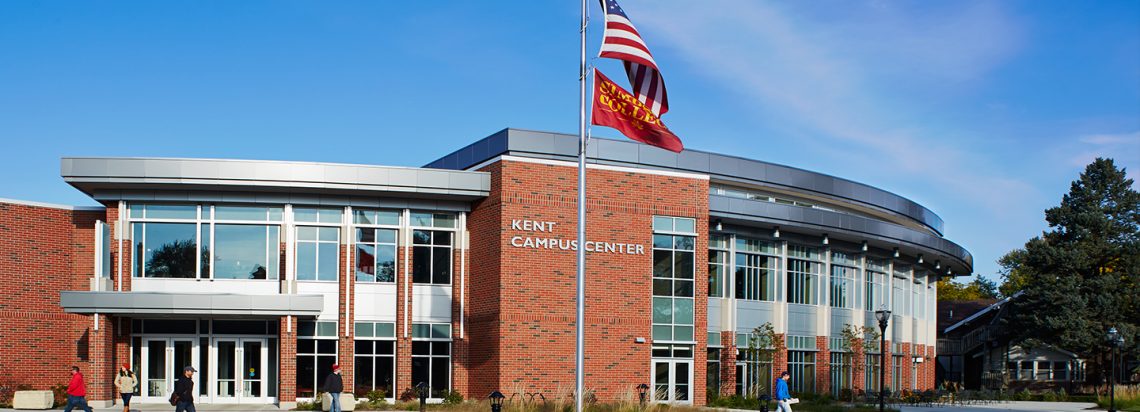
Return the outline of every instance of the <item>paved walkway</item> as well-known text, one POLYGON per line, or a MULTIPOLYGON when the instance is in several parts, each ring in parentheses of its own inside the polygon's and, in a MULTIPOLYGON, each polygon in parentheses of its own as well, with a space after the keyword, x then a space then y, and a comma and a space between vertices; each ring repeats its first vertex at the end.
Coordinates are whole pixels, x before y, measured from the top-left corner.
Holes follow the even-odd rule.
POLYGON ((1093 403, 1069 402, 1046 402, 1015 401, 980 405, 932 407, 901 406, 901 412, 980 412, 1003 411, 1034 412, 1068 412, 1105 410, 1099 408, 1093 403))

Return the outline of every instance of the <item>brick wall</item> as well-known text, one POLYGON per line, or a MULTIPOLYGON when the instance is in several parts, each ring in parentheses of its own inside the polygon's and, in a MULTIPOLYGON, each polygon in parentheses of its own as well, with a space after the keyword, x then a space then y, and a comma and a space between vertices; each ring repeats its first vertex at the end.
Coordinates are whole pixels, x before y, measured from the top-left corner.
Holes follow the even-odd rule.
POLYGON ((825 394, 830 393, 830 353, 828 345, 828 336, 816 336, 816 346, 817 350, 816 357, 816 392, 825 394))
POLYGON ((90 290, 89 280, 93 275, 94 221, 103 218, 104 211, 83 211, 0 202, 0 291, 5 297, 0 304, 0 345, 10 348, 19 343, 22 350, 0 350, 0 370, 4 370, 3 383, 30 385, 37 389, 48 389, 53 385, 68 382, 70 365, 78 365, 86 376, 93 395, 88 399, 108 399, 105 381, 113 372, 113 353, 109 351, 110 334, 102 333, 111 327, 107 317, 103 317, 100 331, 93 331, 93 317, 64 313, 59 306, 59 292, 67 290, 90 290))
POLYGON ((736 336, 734 331, 721 331, 721 340, 723 348, 721 354, 721 367, 720 378, 721 386, 720 395, 729 396, 736 394, 736 351, 737 349, 735 340, 736 336))
MULTIPOLYGON (((511 247, 512 236, 530 236, 574 240, 577 232, 576 167, 511 161, 502 161, 483 170, 492 172, 492 196, 478 203, 469 222, 476 251, 473 255, 472 291, 482 302, 472 304, 471 358, 473 375, 482 378, 479 393, 491 390, 541 392, 548 398, 568 396, 574 382, 576 253, 571 250, 511 247), (551 232, 540 233, 511 230, 512 218, 556 223, 551 232), (499 258, 483 259, 494 253, 499 258), (474 332, 477 327, 488 332, 474 332)), ((693 396, 696 404, 703 404, 705 380, 704 339, 707 304, 706 281, 707 251, 707 180, 605 170, 588 171, 587 240, 643 245, 646 254, 587 253, 586 385, 602 402, 631 397, 640 383, 650 383, 651 333, 652 216, 657 215, 695 218, 697 222, 696 262, 694 320, 698 343, 694 349, 693 396), (638 337, 647 339, 646 343, 634 343, 638 337)))

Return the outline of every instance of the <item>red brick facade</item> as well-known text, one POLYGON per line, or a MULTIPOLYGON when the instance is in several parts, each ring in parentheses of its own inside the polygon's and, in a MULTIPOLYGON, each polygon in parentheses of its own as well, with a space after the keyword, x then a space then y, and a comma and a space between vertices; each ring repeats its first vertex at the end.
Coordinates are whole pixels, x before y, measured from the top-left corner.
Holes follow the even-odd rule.
MULTIPOLYGON (((574 388, 576 255, 573 250, 514 247, 511 243, 512 236, 541 236, 566 240, 576 239, 576 167, 505 160, 483 169, 491 173, 492 195, 477 204, 468 220, 474 246, 472 291, 481 298, 472 307, 472 359, 478 377, 470 388, 473 393, 488 393, 494 390, 538 392, 549 398, 567 396, 566 388, 574 388), (534 233, 512 230, 512 219, 555 223, 550 232, 534 233)), ((588 253, 586 279, 586 388, 603 401, 628 397, 639 383, 651 383, 652 220, 655 215, 695 218, 699 232, 706 228, 708 180, 611 170, 590 170, 587 179, 587 240, 644 245, 644 254, 588 253)), ((696 282, 694 316, 698 344, 694 349, 693 376, 694 402, 702 405, 705 374, 703 333, 706 329, 706 282, 696 282)), ((696 253, 696 279, 705 279, 707 272, 707 253, 696 253)), ((697 235, 696 251, 707 250, 707 235, 697 235)))
POLYGON ((77 365, 87 377, 89 392, 106 393, 108 388, 102 383, 109 374, 100 369, 110 361, 110 325, 103 316, 99 331, 94 330, 94 319, 89 316, 66 314, 59 308, 59 290, 90 290, 89 280, 94 272, 94 221, 103 217, 103 211, 88 211, 7 203, 0 203, 0 292, 5 296, 0 302, 0 341, 6 349, 0 352, 0 370, 6 371, 3 384, 26 384, 38 389, 49 389, 52 385, 68 383, 70 366, 77 365), (21 349, 12 350, 18 343, 21 349))

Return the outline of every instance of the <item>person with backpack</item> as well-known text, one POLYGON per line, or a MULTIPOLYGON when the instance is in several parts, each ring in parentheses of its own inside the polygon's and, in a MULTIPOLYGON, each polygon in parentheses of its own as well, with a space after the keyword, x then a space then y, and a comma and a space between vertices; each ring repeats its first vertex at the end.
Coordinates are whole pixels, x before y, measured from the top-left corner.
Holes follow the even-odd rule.
POLYGON ((129 412, 131 399, 136 390, 137 380, 134 373, 126 363, 121 368, 118 375, 114 381, 114 385, 118 390, 121 395, 121 398, 123 402, 123 412, 129 412))
POLYGON ((176 412, 196 412, 193 400, 193 392, 194 384, 192 378, 193 374, 197 370, 191 366, 185 366, 183 374, 175 383, 174 391, 172 395, 172 402, 176 407, 176 412))

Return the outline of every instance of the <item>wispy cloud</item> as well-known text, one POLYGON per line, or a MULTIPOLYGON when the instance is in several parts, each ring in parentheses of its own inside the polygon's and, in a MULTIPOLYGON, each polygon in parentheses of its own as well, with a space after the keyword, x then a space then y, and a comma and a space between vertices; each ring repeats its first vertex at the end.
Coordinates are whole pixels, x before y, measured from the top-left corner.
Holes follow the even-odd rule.
POLYGON ((996 213, 1009 213, 1010 206, 1034 191, 1030 185, 1015 176, 1007 176, 987 165, 994 164, 987 151, 955 138, 960 131, 924 127, 912 100, 916 91, 953 93, 1002 64, 1018 51, 1023 38, 1017 22, 1000 8, 1001 3, 985 2, 958 4, 949 9, 903 8, 893 3, 844 4, 839 14, 832 7, 810 8, 820 4, 788 3, 798 9, 781 9, 777 3, 740 0, 714 3, 670 3, 669 7, 639 7, 634 18, 686 60, 758 106, 757 110, 777 114, 826 144, 840 144, 856 152, 834 153, 873 166, 887 158, 898 177, 937 184, 996 213))
POLYGON ((1135 132, 1112 134, 1093 134, 1081 136, 1076 140, 1081 143, 1072 153, 1077 153, 1068 158, 1071 166, 1082 167, 1094 161, 1097 157, 1112 158, 1121 166, 1127 167, 1134 176, 1139 171, 1135 168, 1140 166, 1140 131, 1135 132))

